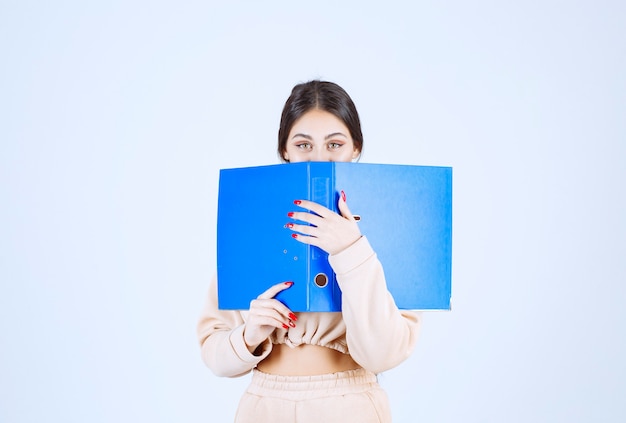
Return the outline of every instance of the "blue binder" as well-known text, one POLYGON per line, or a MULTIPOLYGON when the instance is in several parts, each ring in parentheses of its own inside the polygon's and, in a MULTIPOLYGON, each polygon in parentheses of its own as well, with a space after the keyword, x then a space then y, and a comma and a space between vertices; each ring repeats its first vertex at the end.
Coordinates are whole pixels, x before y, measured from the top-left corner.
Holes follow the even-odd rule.
POLYGON ((291 231, 285 228, 288 211, 303 210, 293 204, 294 199, 309 199, 336 211, 340 192, 345 191, 351 212, 360 217, 359 226, 376 252, 384 268, 388 289, 400 309, 429 310, 450 310, 451 293, 452 177, 452 169, 447 167, 321 162, 296 163, 221 170, 219 183, 217 245, 218 300, 220 309, 248 309, 251 301, 275 283, 292 280, 295 285, 276 296, 294 311, 341 311, 341 293, 325 252, 317 247, 300 243, 291 237, 291 231))

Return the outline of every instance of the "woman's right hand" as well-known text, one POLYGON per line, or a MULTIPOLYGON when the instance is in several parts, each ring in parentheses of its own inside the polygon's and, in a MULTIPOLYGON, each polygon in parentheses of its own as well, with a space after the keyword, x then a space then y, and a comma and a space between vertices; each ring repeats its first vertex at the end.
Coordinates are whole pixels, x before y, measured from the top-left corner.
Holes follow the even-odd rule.
POLYGON ((298 318, 285 305, 278 300, 274 298, 278 293, 292 286, 294 282, 283 282, 273 286, 257 297, 257 299, 251 301, 249 313, 245 326, 243 335, 245 343, 250 351, 254 352, 258 345, 265 341, 276 328, 284 328, 295 327, 295 321, 298 318))

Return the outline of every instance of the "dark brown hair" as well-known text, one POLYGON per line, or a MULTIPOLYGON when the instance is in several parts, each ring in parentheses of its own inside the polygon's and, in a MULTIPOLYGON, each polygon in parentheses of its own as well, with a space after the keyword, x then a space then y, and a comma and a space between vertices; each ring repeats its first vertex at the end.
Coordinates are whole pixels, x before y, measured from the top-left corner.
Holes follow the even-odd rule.
POLYGON ((356 150, 362 153, 363 143, 363 137, 358 113, 352 100, 345 90, 335 83, 324 81, 314 80, 304 83, 298 84, 293 89, 283 108, 278 135, 278 152, 280 159, 284 160, 289 133, 295 122, 307 112, 313 109, 317 109, 329 112, 341 120, 349 130, 356 150))

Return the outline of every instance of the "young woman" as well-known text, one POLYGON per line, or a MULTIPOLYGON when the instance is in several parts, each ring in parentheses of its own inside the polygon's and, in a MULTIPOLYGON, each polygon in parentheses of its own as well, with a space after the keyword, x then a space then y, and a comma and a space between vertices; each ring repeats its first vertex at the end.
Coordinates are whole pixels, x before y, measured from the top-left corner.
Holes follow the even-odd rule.
MULTIPOLYGON (((289 231, 285 234, 301 242, 317 246, 327 252, 342 294, 342 311, 334 313, 294 313, 273 297, 293 284, 289 281, 277 283, 251 302, 248 312, 218 310, 216 280, 212 281, 207 302, 198 325, 198 334, 204 362, 218 376, 237 377, 253 371, 251 384, 242 398, 235 418, 235 422, 391 422, 391 416, 387 396, 378 384, 376 374, 395 367, 409 356, 413 349, 419 330, 420 322, 418 313, 398 309, 387 289, 382 266, 349 210, 346 193, 341 192, 338 214, 318 204, 301 199, 294 199, 294 209, 285 217, 289 231)), ((322 81, 311 81, 294 87, 283 109, 278 137, 278 153, 285 162, 320 161, 351 161, 358 158, 363 148, 363 140, 358 113, 348 94, 336 84, 322 81)))

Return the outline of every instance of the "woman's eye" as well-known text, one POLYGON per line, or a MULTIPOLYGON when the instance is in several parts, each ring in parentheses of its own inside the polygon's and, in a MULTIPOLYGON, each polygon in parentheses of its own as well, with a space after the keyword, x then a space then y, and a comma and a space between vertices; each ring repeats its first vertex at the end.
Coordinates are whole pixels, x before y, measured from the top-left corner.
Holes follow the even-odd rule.
POLYGON ((301 143, 296 145, 296 148, 304 150, 308 150, 311 149, 311 144, 309 143, 301 143))
POLYGON ((331 142, 328 145, 329 149, 337 149, 341 147, 342 145, 341 143, 331 142))

